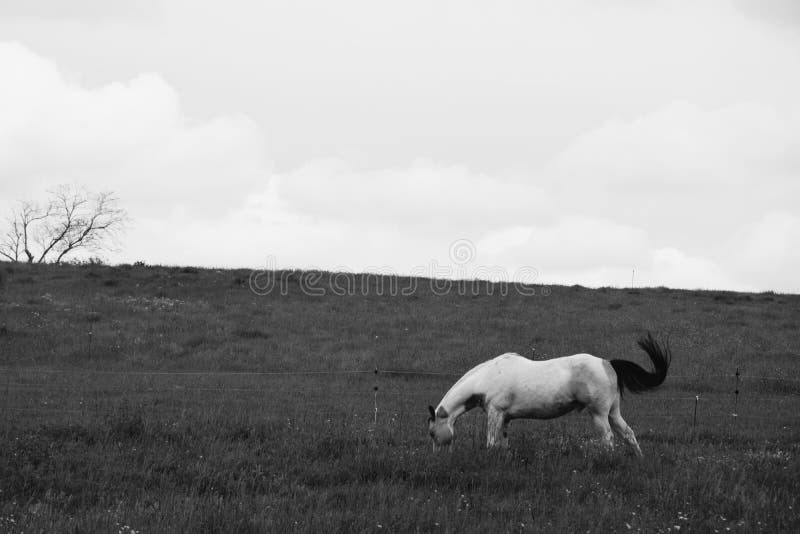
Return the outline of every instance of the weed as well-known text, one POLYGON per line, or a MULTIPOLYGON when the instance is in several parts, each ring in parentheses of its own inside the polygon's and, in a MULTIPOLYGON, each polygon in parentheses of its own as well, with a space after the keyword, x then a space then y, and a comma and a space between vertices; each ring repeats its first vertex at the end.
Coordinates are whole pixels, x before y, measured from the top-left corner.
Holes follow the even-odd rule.
POLYGON ((250 339, 268 339, 271 337, 270 334, 259 329, 253 328, 237 328, 234 332, 235 335, 241 338, 250 339))

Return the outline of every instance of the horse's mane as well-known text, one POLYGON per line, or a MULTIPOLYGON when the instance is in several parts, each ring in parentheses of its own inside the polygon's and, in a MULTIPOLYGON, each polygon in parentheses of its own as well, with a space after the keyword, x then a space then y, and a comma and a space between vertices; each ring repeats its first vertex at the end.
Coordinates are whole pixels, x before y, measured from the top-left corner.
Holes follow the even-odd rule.
POLYGON ((489 364, 495 360, 489 360, 481 363, 469 370, 460 378, 456 382, 450 389, 451 390, 455 389, 457 386, 473 375, 478 371, 489 364))

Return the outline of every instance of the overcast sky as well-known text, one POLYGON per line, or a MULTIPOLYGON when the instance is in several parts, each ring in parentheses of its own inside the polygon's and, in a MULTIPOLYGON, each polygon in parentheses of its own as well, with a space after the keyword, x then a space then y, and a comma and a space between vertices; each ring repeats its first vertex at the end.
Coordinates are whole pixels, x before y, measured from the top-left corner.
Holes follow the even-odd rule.
POLYGON ((55 184, 72 183, 115 191, 134 220, 119 252, 106 255, 108 261, 255 267, 271 265, 426 273, 450 265, 467 276, 489 266, 512 275, 534 267, 541 283, 627 286, 653 286, 800 292, 800 3, 793 0, 668 1, 403 1, 258 1, 154 0, 131 2, 100 0, 0 0, 0 209, 5 214, 17 199, 40 199, 55 184), (475 255, 455 264, 449 257, 458 239, 473 243, 475 255))

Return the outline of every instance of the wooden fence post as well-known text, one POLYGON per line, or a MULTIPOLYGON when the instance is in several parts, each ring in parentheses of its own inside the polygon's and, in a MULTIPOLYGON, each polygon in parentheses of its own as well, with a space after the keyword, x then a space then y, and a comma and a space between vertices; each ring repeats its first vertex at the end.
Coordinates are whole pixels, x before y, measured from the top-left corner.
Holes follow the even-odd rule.
POLYGON ((10 387, 10 367, 5 370, 6 379, 5 382, 5 393, 4 412, 6 425, 6 429, 8 429, 10 425, 10 407, 9 409, 10 401, 10 395, 9 391, 10 387))
POLYGON ((378 395, 378 369, 377 364, 374 371, 375 377, 373 391, 374 389, 374 420, 373 422, 375 426, 377 426, 378 406, 378 401, 377 403, 378 395))

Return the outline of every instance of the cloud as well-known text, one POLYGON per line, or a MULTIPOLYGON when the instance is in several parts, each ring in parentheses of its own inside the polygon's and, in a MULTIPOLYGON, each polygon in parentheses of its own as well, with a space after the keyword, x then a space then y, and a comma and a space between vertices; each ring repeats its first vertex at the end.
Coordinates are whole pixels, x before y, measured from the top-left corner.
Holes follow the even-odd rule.
POLYGON ((105 0, 72 0, 68 2, 53 2, 46 0, 27 0, 23 2, 0 2, 0 13, 8 17, 32 18, 37 19, 52 19, 97 21, 121 19, 135 19, 151 17, 157 13, 159 0, 139 0, 135 2, 109 2, 105 0))
POLYGON ((568 213, 562 215, 554 224, 510 228, 486 237, 479 242, 479 246, 491 252, 495 262, 512 259, 515 264, 535 267, 544 273, 564 273, 589 267, 596 268, 623 266, 627 268, 637 264, 647 249, 647 233, 640 229, 615 223, 599 218, 568 213))
POLYGON ((275 177, 277 192, 285 202, 287 209, 321 220, 330 220, 405 228, 415 231, 449 233, 455 238, 461 233, 483 232, 510 224, 547 220, 552 216, 550 203, 544 190, 536 185, 517 181, 504 177, 473 172, 464 165, 443 165, 427 161, 418 161, 406 167, 365 170, 355 170, 342 160, 323 160, 309 163, 293 171, 279 174, 275 177))
POLYGON ((653 248, 678 248, 693 256, 715 257, 723 253, 722 246, 738 227, 752 223, 770 210, 798 211, 795 200, 800 192, 796 177, 800 171, 800 116, 790 110, 780 113, 771 106, 746 102, 734 105, 708 109, 684 102, 676 102, 630 120, 613 120, 581 135, 555 157, 543 173, 547 178, 547 189, 557 203, 567 203, 584 214, 607 218, 617 223, 647 229, 653 248))
POLYGON ((80 183, 95 189, 112 189, 122 198, 134 215, 145 215, 181 207, 196 217, 216 217, 241 205, 249 193, 269 180, 270 166, 263 134, 253 121, 243 116, 221 115, 200 121, 183 115, 177 92, 157 73, 144 73, 129 80, 95 87, 85 87, 77 76, 62 72, 54 63, 18 44, 1 43, 0 48, 0 71, 6 73, 0 92, 0 173, 6 195, 15 198, 37 197, 46 189, 60 183, 80 183))
POLYGON ((734 233, 727 245, 726 252, 726 267, 738 276, 740 280, 758 280, 760 287, 772 287, 785 291, 800 292, 800 224, 800 217, 796 214, 780 211, 769 211, 754 223, 744 226, 734 233))
POLYGON ((646 187, 647 192, 672 190, 700 183, 719 185, 749 185, 761 181, 765 170, 782 179, 800 167, 800 133, 798 117, 791 114, 779 114, 773 107, 752 103, 744 103, 713 109, 704 109, 691 103, 679 101, 628 121, 612 120, 580 136, 559 154, 547 168, 551 178, 571 187, 599 185, 612 188, 614 192, 636 191, 646 187))
POLYGON ((650 262, 641 269, 639 275, 639 284, 647 286, 659 286, 710 289, 730 289, 751 290, 725 272, 724 265, 719 265, 712 259, 690 255, 678 249, 666 247, 653 250, 650 255, 650 262))
POLYGON ((766 22, 780 26, 794 29, 795 30, 800 29, 800 4, 793 0, 732 0, 731 4, 748 16, 754 16, 766 22))
POLYGON ((534 178, 544 190, 553 214, 551 220, 530 225, 506 226, 479 241, 490 252, 495 261, 536 266, 546 280, 599 285, 627 285, 634 268, 639 284, 708 288, 762 289, 769 287, 796 292, 797 255, 792 243, 797 242, 797 199, 800 194, 800 118, 790 110, 780 113, 770 106, 749 102, 707 109, 681 100, 629 120, 613 119, 575 138, 534 178))

